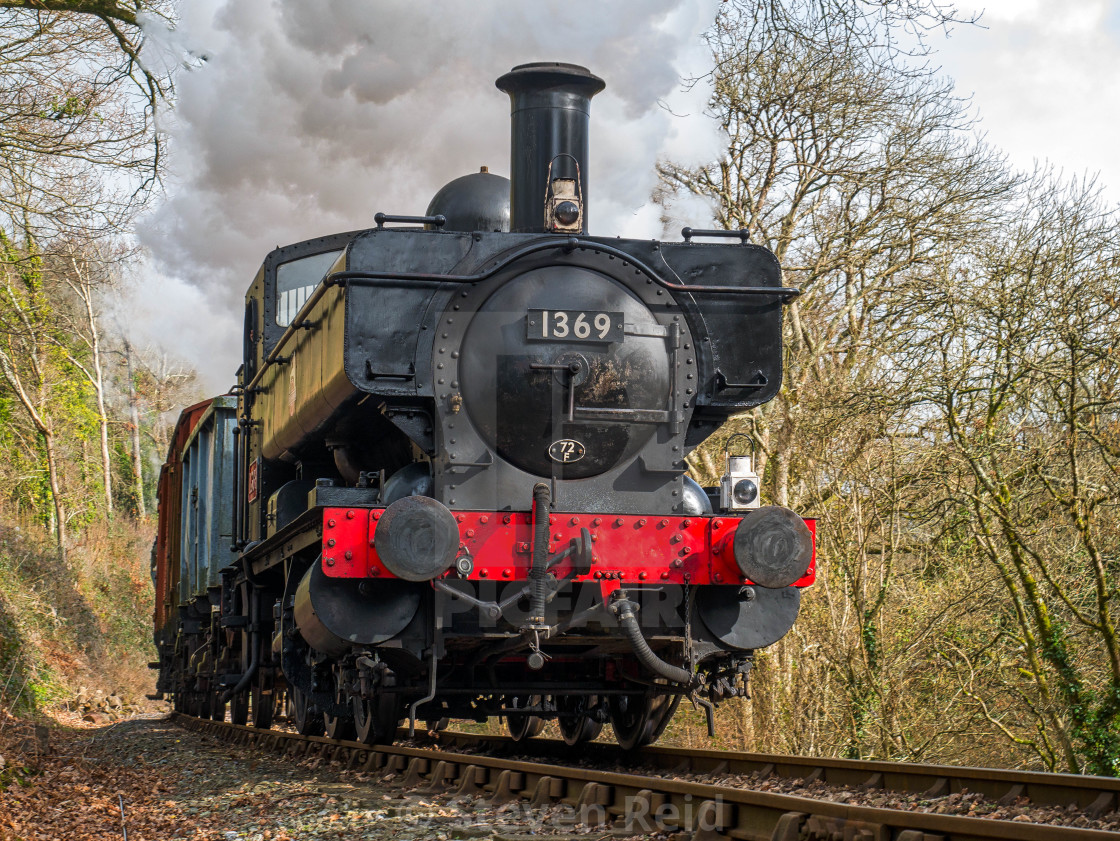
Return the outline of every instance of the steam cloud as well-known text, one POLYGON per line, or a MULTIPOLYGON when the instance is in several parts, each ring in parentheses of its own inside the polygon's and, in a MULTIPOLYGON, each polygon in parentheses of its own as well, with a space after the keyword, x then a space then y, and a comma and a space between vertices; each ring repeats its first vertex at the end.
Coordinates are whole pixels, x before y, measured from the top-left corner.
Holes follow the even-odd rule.
POLYGON ((441 3, 279 0, 218 0, 185 4, 175 43, 207 57, 198 69, 180 74, 172 135, 175 171, 166 201, 143 222, 138 235, 153 257, 152 280, 142 285, 139 302, 146 331, 198 366, 212 390, 227 388, 239 363, 242 296, 264 256, 273 247, 331 232, 371 227, 375 211, 419 215, 442 184, 485 165, 503 175, 509 170, 509 100, 492 82, 515 65, 532 61, 564 61, 585 65, 607 81, 607 90, 593 101, 589 191, 592 234, 652 237, 662 235, 658 209, 649 205, 656 159, 667 156, 687 160, 713 153, 712 126, 701 116, 706 92, 681 92, 681 77, 704 71, 707 54, 699 36, 714 19, 716 0, 662 0, 441 3), (692 114, 688 120, 675 117, 663 105, 692 114))

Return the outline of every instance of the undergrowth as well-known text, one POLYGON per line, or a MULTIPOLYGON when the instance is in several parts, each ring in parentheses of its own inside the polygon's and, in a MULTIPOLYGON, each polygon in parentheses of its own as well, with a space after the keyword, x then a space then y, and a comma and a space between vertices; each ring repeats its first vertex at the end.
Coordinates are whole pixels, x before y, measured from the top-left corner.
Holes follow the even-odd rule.
POLYGON ((83 685, 91 692, 118 693, 140 696, 149 691, 153 680, 145 665, 155 656, 151 640, 152 589, 149 574, 150 523, 90 524, 69 549, 66 563, 60 561, 50 537, 34 528, 0 522, 0 708, 22 713, 35 713, 69 704, 83 685))

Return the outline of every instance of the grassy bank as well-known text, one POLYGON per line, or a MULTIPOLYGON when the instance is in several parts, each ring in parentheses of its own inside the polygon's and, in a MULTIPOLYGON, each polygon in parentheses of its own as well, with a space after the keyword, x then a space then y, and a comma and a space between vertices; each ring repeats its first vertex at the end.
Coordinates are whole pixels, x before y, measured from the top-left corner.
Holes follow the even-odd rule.
POLYGON ((36 529, 0 521, 0 708, 22 713, 34 713, 72 704, 83 686, 91 696, 97 692, 143 697, 155 683, 145 664, 155 656, 151 640, 152 590, 149 569, 152 524, 125 521, 87 526, 69 552, 66 564, 60 562, 50 537, 36 529))

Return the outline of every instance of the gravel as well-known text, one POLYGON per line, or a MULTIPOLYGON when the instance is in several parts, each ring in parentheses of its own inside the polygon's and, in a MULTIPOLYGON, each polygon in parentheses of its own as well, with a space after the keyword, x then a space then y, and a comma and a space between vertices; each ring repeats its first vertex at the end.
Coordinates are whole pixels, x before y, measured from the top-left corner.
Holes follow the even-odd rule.
MULTIPOLYGON (((323 839, 374 839, 378 841, 453 841, 457 839, 494 839, 498 841, 622 838, 639 836, 575 825, 571 809, 562 805, 538 810, 517 802, 493 809, 482 799, 401 791, 398 781, 381 780, 377 774, 331 768, 317 758, 293 760, 269 753, 255 754, 225 745, 212 736, 186 731, 160 716, 146 716, 94 728, 76 721, 71 728, 54 728, 47 756, 25 757, 27 770, 20 783, 9 777, 0 795, 0 841, 35 838, 44 841, 80 841, 122 838, 121 803, 129 841, 319 841, 323 839)), ((672 839, 670 834, 640 837, 672 839)))

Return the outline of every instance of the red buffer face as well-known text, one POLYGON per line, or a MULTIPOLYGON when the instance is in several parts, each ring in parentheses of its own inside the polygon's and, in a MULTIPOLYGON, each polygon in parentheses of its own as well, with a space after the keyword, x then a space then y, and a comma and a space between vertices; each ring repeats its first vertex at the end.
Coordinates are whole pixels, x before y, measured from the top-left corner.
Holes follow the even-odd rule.
MULTIPOLYGON (((734 541, 741 517, 670 517, 569 514, 556 513, 550 516, 550 554, 562 551, 586 529, 590 532, 593 550, 591 570, 576 575, 574 581, 607 581, 625 583, 721 584, 736 585, 755 583, 744 577, 735 558, 734 541)), ((466 580, 527 580, 533 541, 531 515, 524 512, 453 512, 459 532, 459 555, 469 555, 473 563, 466 580)), ((385 509, 325 509, 323 537, 323 571, 331 578, 394 578, 374 547, 377 525, 385 509)), ((809 587, 815 580, 815 549, 803 576, 793 583, 794 587, 809 587)), ((570 572, 570 561, 564 561, 554 571, 559 578, 570 572)), ((805 520, 806 524, 815 541, 815 520, 805 520)))

